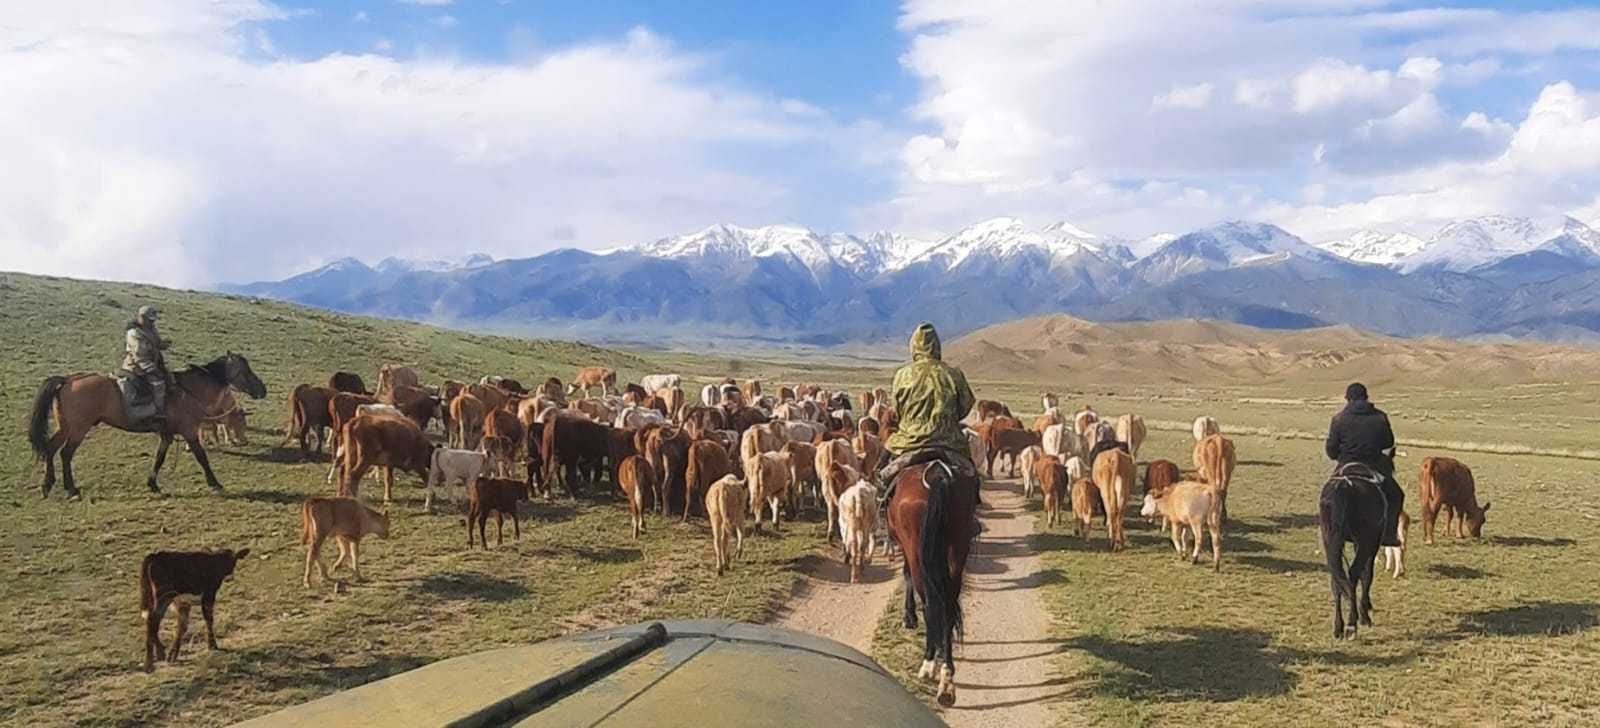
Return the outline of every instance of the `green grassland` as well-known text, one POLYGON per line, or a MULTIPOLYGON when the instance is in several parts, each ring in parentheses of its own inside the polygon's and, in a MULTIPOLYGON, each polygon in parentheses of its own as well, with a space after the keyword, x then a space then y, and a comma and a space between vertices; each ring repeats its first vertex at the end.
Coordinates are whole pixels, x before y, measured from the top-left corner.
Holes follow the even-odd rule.
MULTIPOLYGON (((360 372, 371 386, 380 363, 409 363, 428 381, 496 373, 532 382, 588 364, 613 365, 626 381, 670 363, 579 345, 469 335, 406 323, 349 317, 274 303, 145 287, 0 274, 0 335, 8 352, 0 363, 0 439, 12 453, 0 463, 0 567, 0 723, 14 725, 217 725, 250 717, 454 655, 608 625, 658 618, 719 616, 758 621, 789 594, 799 562, 820 547, 815 523, 805 522, 747 539, 745 556, 720 580, 711 572, 709 538, 702 521, 685 526, 651 517, 643 540, 631 541, 626 509, 604 489, 586 499, 525 505, 522 540, 488 551, 467 551, 461 516, 422 513, 420 480, 397 475, 392 538, 368 541, 362 552, 365 581, 338 595, 324 584, 301 588, 304 549, 298 543, 298 502, 327 492, 325 458, 302 461, 297 450, 280 448, 287 393, 296 382, 322 382, 335 368, 360 372), (163 308, 163 332, 175 341, 172 362, 205 361, 229 349, 247 354, 270 392, 261 402, 240 398, 250 415, 249 446, 211 449, 213 465, 227 492, 211 496, 191 455, 177 448, 161 477, 166 498, 153 497, 144 487, 157 439, 103 428, 91 435, 75 461, 85 501, 68 503, 59 488, 48 501, 39 497, 42 469, 25 446, 25 418, 40 380, 50 373, 111 370, 118 365, 122 323, 144 302, 163 308), (143 633, 137 594, 138 561, 152 549, 245 548, 253 554, 222 591, 218 606, 220 652, 192 642, 177 667, 159 666, 154 676, 140 673, 143 633)), ((739 376, 779 377, 793 372, 777 365, 738 358, 739 376)), ((708 361, 698 369, 676 369, 708 381, 727 370, 728 360, 708 361)), ((869 379, 870 372, 839 370, 840 374, 869 379)))
MULTIPOLYGON (((1135 514, 1129 521, 1129 551, 1108 554, 1102 527, 1086 545, 1066 524, 1034 536, 1043 560, 1043 600, 1055 619, 1055 638, 1038 649, 1056 651, 1060 725, 1152 726, 1157 725, 1600 725, 1600 693, 1592 682, 1600 663, 1600 541, 1593 537, 1600 515, 1593 485, 1597 464, 1587 459, 1404 447, 1398 476, 1407 493, 1407 510, 1416 518, 1416 473, 1424 456, 1447 454, 1474 467, 1480 501, 1492 502, 1482 541, 1459 540, 1440 531, 1433 546, 1423 543, 1420 520, 1412 524, 1404 577, 1377 576, 1373 590, 1375 624, 1348 643, 1331 639, 1329 582, 1318 543, 1317 500, 1329 467, 1317 442, 1284 433, 1323 433, 1339 392, 1238 390, 1130 391, 1104 385, 1070 387, 1073 409, 1087 400, 1103 413, 1139 412, 1148 418, 1184 422, 1208 412, 1235 428, 1276 434, 1233 434, 1240 462, 1230 492, 1231 523, 1224 537, 1222 573, 1189 564, 1175 555, 1167 537, 1135 514)), ((1585 447, 1594 442, 1595 386, 1585 385, 1448 392, 1400 389, 1374 393, 1391 412, 1400 439, 1481 444, 1585 447)), ((886 609, 874 646, 875 656, 907 681, 920 656, 920 638, 900 628, 898 602, 886 609)), ((1188 469, 1192 441, 1185 431, 1152 431, 1139 461, 1170 459, 1188 469)), ((980 392, 1001 398, 1019 412, 1035 412, 1041 383, 977 383, 980 392)))

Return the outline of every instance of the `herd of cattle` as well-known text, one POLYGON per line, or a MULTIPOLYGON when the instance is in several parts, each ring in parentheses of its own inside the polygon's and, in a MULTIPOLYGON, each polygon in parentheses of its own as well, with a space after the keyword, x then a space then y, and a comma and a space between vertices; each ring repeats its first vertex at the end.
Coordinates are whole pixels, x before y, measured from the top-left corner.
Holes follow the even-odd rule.
MULTIPOLYGON (((899 418, 884 388, 849 395, 812 385, 783 386, 768 394, 759 381, 708 383, 691 403, 677 374, 652 375, 618 389, 613 369, 583 367, 566 387, 554 376, 532 390, 505 376, 424 385, 413 368, 383 366, 373 393, 356 373, 337 372, 323 385, 299 384, 289 396, 285 442, 297 442, 302 452, 332 450, 329 484, 337 482, 336 496, 307 498, 301 505, 301 542, 308 547, 302 583, 309 588, 314 564, 324 581, 331 577, 319 553, 329 537, 339 547, 333 570, 348 561, 353 577, 360 580, 359 547, 364 536, 388 537, 389 515, 367 505, 359 487, 368 474, 382 475, 385 503, 392 498, 394 468, 420 476, 429 512, 437 487, 466 510, 468 547, 486 543, 487 519, 494 514, 499 546, 506 516, 520 539, 519 504, 536 495, 551 499, 558 485, 571 497, 608 479, 630 504, 632 536, 640 537, 648 510, 689 520, 697 510, 708 516, 717 574, 741 552, 747 518, 758 530, 767 511, 776 530, 783 512, 792 517, 805 505, 825 511, 825 537, 831 542, 836 524, 854 582, 880 542, 878 471, 899 418)), ((1066 416, 1052 394, 1041 400, 1043 412, 1026 425, 1000 402, 980 399, 966 423, 972 460, 991 478, 998 460, 1023 481, 1024 496, 1041 492, 1047 528, 1057 526, 1065 500, 1081 536, 1087 540, 1095 517, 1103 519, 1111 552, 1125 549, 1124 516, 1137 482, 1135 461, 1148 432, 1141 416, 1102 417, 1088 405, 1066 416)), ((1220 569, 1222 533, 1237 455, 1214 418, 1202 415, 1193 422, 1192 472, 1166 459, 1144 464, 1142 516, 1161 519, 1179 555, 1197 562, 1204 534, 1210 534, 1213 569, 1220 569)), ((141 603, 146 619, 146 671, 156 659, 177 660, 177 644, 168 655, 158 637, 162 615, 178 600, 178 642, 183 641, 190 607, 179 596, 198 595, 210 644, 215 593, 247 551, 215 553, 159 552, 147 556, 141 568, 141 603)), ((1471 470, 1449 458, 1428 458, 1423 462, 1420 499, 1425 533, 1431 544, 1436 515, 1446 513, 1447 530, 1459 514, 1458 534, 1479 536, 1488 504, 1477 506, 1471 470)), ((1407 517, 1402 518, 1401 547, 1385 549, 1387 567, 1401 574, 1407 517)), ((237 422, 219 421, 220 437, 242 438, 242 412, 237 422)))

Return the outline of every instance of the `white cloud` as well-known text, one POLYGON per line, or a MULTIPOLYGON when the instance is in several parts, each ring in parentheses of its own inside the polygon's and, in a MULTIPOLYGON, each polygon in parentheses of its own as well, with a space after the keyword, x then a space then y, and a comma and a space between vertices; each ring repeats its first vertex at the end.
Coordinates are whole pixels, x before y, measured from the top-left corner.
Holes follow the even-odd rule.
POLYGON ((479 250, 500 256, 540 253, 562 237, 593 247, 647 239, 720 220, 755 221, 795 218, 790 177, 754 162, 751 155, 781 157, 838 134, 822 120, 786 112, 777 102, 716 80, 708 63, 640 29, 614 41, 564 49, 505 65, 438 59, 403 61, 377 55, 337 54, 310 60, 254 61, 250 41, 258 21, 283 16, 273 5, 205 0, 142 6, 85 0, 108 13, 91 25, 87 6, 36 12, 0 30, 0 160, 0 255, 4 268, 190 285, 282 275, 341 254, 369 257, 479 250))
POLYGON ((1235 85, 1234 101, 1238 104, 1258 109, 1268 109, 1275 105, 1277 95, 1281 92, 1282 84, 1278 81, 1254 79, 1239 79, 1235 85))
POLYGON ((352 16, 352 22, 357 23, 366 23, 371 19, 366 11, 359 11, 352 16))
POLYGON ((436 26, 445 29, 452 29, 458 25, 458 20, 455 16, 449 15, 439 15, 429 21, 436 26))
POLYGON ((1174 86, 1166 93, 1156 96, 1152 101, 1152 108, 1196 110, 1203 110, 1209 105, 1213 84, 1206 82, 1188 86, 1174 86))

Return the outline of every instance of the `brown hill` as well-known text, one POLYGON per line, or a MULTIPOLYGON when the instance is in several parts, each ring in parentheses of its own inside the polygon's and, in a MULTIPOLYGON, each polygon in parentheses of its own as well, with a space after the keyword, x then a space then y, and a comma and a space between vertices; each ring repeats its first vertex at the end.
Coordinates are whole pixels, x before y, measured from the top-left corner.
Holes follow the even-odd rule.
POLYGON ((1267 330, 1213 321, 1186 320, 1109 324, 1097 324, 1061 315, 1012 321, 975 331, 949 344, 946 355, 972 378, 1003 381, 1043 381, 1068 377, 1093 381, 1150 384, 1236 384, 1350 381, 1360 379, 1374 384, 1451 385, 1467 377, 1476 386, 1600 380, 1600 351, 1536 343, 1475 344, 1437 339, 1397 339, 1340 326, 1294 331, 1267 330))

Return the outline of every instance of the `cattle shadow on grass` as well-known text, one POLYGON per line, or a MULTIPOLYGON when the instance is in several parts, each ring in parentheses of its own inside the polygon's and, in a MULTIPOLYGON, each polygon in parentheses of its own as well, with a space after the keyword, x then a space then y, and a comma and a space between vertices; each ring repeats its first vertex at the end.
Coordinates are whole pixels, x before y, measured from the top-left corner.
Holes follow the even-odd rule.
POLYGON ((1473 580, 1491 577, 1495 574, 1472 567, 1450 564, 1431 564, 1428 568, 1429 572, 1442 578, 1457 580, 1473 580))
MULTIPOLYGON (((285 690, 302 691, 312 686, 337 691, 389 677, 426 665, 438 658, 401 654, 368 654, 360 665, 338 665, 334 655, 325 653, 296 654, 297 646, 281 646, 277 649, 229 650, 218 654, 221 659, 227 660, 226 675, 247 679, 255 688, 270 694, 285 690)), ((195 680, 196 687, 206 686, 206 681, 195 680)), ((196 654, 205 654, 203 648, 196 654)))
POLYGON ((1575 545, 1576 541, 1570 538, 1561 537, 1549 538, 1525 536, 1489 536, 1488 541, 1495 546, 1519 547, 1563 547, 1575 545))
MULTIPOLYGON (((331 455, 321 454, 312 449, 303 454, 297 447, 274 447, 264 449, 247 451, 234 449, 225 450, 232 456, 262 462, 276 464, 327 463, 331 460, 331 455)), ((208 448, 209 453, 219 448, 208 448)))
MULTIPOLYGON (((614 547, 594 548, 580 546, 574 547, 561 547, 542 547, 530 552, 532 556, 541 559, 557 558, 565 556, 569 556, 589 562, 615 564, 636 562, 643 558, 642 552, 637 548, 618 548, 614 547)), ((745 538, 749 539, 748 532, 745 538)))
POLYGON ((506 602, 522 598, 529 593, 525 586, 519 583, 487 575, 470 572, 445 572, 424 577, 410 587, 413 591, 443 600, 469 600, 493 602, 506 602))
POLYGON ((257 502, 279 504, 300 504, 310 495, 303 493, 298 493, 283 491, 252 489, 254 490, 230 491, 225 491, 225 495, 250 501, 257 502))
POLYGON ((1269 468, 1281 468, 1285 466, 1282 462, 1265 460, 1238 460, 1236 466, 1264 467, 1269 468))
MULTIPOLYGON (((1237 563, 1272 573, 1283 574, 1322 572, 1326 569, 1325 565, 1317 562, 1293 559, 1284 559, 1271 556, 1255 555, 1244 555, 1233 558, 1237 563)), ((1225 535, 1223 544, 1224 560, 1228 561, 1228 540, 1225 535)), ((1203 548, 1202 557, 1206 555, 1203 548)))
POLYGON ((1462 620, 1456 631, 1456 636, 1480 634, 1505 637, 1538 636, 1583 632, 1600 625, 1600 605, 1593 602, 1561 602, 1541 601, 1514 606, 1458 614, 1462 620))
POLYGON ((996 585, 990 587, 970 586, 967 588, 974 591, 995 592, 1036 589, 1040 587, 1067 583, 1067 578, 1059 569, 1041 569, 1019 577, 996 580, 996 585))

